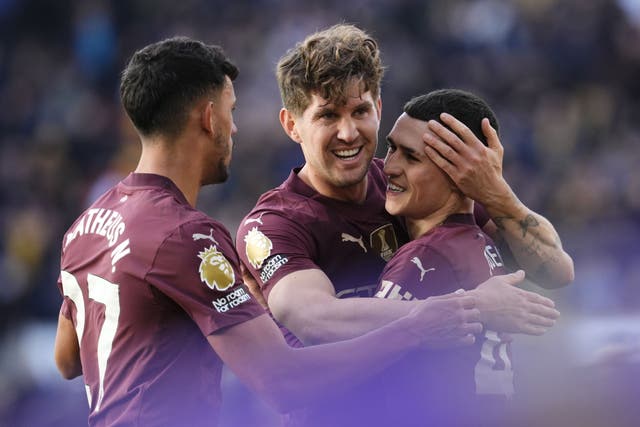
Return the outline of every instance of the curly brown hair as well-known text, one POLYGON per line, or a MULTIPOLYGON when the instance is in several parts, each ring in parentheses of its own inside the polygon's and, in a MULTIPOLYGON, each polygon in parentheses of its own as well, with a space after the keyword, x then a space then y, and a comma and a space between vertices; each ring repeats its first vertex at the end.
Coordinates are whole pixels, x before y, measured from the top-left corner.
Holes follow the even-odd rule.
POLYGON ((344 105, 347 100, 347 87, 356 79, 360 81, 363 92, 370 91, 374 99, 378 98, 380 91, 380 84, 384 72, 377 43, 370 35, 355 26, 346 24, 339 24, 310 35, 303 41, 298 43, 279 60, 276 73, 282 100, 284 107, 296 115, 301 115, 309 105, 312 92, 339 105, 344 105))

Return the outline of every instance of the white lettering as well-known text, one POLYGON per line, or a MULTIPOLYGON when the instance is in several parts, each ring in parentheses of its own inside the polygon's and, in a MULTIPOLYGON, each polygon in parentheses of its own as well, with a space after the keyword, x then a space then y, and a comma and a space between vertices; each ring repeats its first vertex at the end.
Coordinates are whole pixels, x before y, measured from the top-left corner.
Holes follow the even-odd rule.
POLYGON ((220 313, 224 313, 234 308, 251 299, 251 295, 246 292, 244 288, 237 288, 224 296, 216 299, 212 303, 215 309, 220 313))
POLYGON ((106 237, 109 229, 116 220, 120 215, 117 212, 108 210, 106 211, 110 214, 104 224, 101 228, 97 230, 97 234, 101 235, 106 237))
POLYGON ((381 283, 381 288, 375 295, 375 297, 380 298, 392 299, 397 300, 411 300, 415 299, 413 295, 408 291, 401 293, 402 287, 392 282, 384 279, 381 283))
POLYGON ((116 266, 114 265, 122 258, 130 253, 130 249, 129 246, 130 242, 128 238, 126 240, 122 242, 113 250, 111 254, 112 262, 112 266, 116 266))
POLYGON ((87 220, 86 221, 86 227, 84 231, 85 235, 86 234, 90 232, 90 228, 93 218, 93 216, 100 210, 96 208, 93 208, 88 211, 86 215, 87 220))
POLYGON ((125 225, 123 221, 122 223, 122 219, 120 216, 118 223, 113 227, 114 231, 112 232, 111 236, 107 235, 107 237, 109 240, 108 246, 111 247, 116 243, 118 239, 123 233, 125 229, 125 225))
POLYGON ((489 266, 491 274, 492 274, 494 269, 498 267, 502 267, 503 263, 499 253, 496 248, 491 245, 486 245, 484 249, 484 255, 487 262, 489 266))
MULTIPOLYGON (((90 209, 79 219, 74 229, 67 234, 65 244, 65 248, 74 240, 79 236, 87 234, 94 234, 103 236, 107 238, 107 243, 109 248, 113 247, 118 241, 125 231, 126 227, 122 217, 118 212, 107 209, 90 209)), ((122 242, 111 252, 112 264, 115 269, 115 264, 122 258, 130 253, 130 241, 127 239, 122 242)))
POLYGON ((104 224, 110 212, 109 210, 101 209, 100 208, 98 212, 96 215, 93 220, 92 227, 91 225, 90 233, 97 233, 96 229, 97 230, 99 230, 104 224))
POLYGON ((69 233, 66 240, 65 247, 79 235, 82 236, 84 227, 84 220, 85 216, 81 217, 76 227, 73 232, 69 233))
POLYGON ((288 262, 288 258, 284 257, 280 255, 276 255, 272 257, 262 269, 260 276, 263 283, 268 281, 275 273, 277 270, 288 262))

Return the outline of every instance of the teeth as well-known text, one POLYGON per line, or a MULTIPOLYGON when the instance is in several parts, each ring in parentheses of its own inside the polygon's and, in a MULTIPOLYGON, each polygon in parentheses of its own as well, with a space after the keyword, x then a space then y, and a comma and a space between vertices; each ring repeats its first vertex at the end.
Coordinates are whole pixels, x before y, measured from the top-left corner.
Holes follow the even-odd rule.
POLYGON ((343 150, 335 151, 336 156, 340 157, 341 158, 347 158, 352 157, 358 154, 360 150, 360 148, 353 148, 355 149, 343 150))
POLYGON ((393 192, 403 192, 404 190, 403 188, 398 186, 394 184, 389 182, 387 186, 387 189, 393 192))

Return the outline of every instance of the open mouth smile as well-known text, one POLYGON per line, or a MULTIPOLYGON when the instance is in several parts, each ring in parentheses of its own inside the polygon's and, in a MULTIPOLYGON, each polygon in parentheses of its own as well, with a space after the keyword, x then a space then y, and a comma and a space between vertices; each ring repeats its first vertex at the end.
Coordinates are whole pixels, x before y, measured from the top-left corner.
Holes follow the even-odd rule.
POLYGON ((363 147, 359 147, 357 148, 348 149, 342 150, 337 150, 333 151, 333 154, 337 157, 343 160, 347 160, 355 158, 361 152, 362 148, 363 147))

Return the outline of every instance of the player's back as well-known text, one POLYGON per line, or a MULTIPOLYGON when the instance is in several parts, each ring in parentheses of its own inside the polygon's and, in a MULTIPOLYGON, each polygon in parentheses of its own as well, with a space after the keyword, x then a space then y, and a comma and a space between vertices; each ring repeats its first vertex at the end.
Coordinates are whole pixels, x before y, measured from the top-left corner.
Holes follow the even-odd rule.
POLYGON ((90 425, 128 426, 173 425, 210 425, 215 422, 220 399, 219 386, 221 363, 198 326, 173 297, 172 292, 184 294, 187 301, 191 290, 179 288, 180 276, 187 269, 198 269, 197 259, 186 259, 181 252, 172 253, 167 241, 179 240, 186 224, 207 221, 206 217, 188 205, 183 197, 157 176, 151 180, 155 185, 146 186, 129 176, 129 185, 121 183, 106 193, 78 218, 65 236, 63 247, 61 285, 64 293, 74 304, 63 305, 72 315, 80 341, 80 347, 83 375, 90 407, 90 425))

